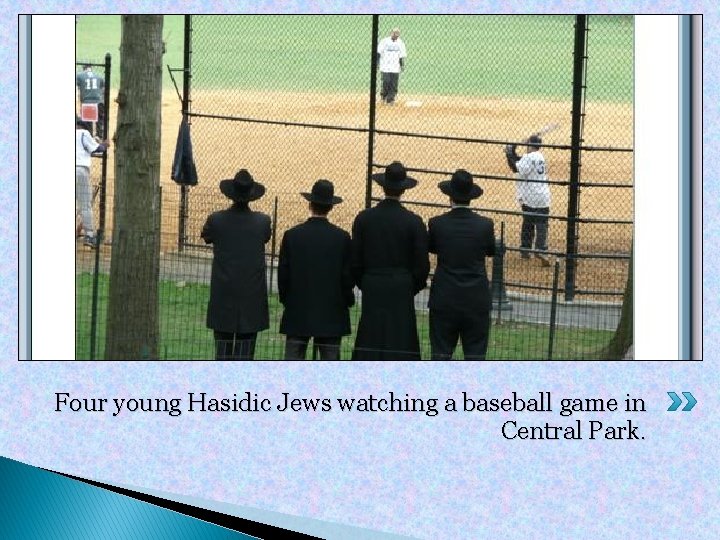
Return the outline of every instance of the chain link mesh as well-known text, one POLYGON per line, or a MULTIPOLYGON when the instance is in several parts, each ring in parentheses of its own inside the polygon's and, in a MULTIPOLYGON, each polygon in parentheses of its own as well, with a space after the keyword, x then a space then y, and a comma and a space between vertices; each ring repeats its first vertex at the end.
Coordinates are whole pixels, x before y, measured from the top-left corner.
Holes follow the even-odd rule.
MULTIPOLYGON (((163 186, 163 249, 161 269, 161 355, 166 358, 213 358, 213 335, 204 325, 211 255, 199 236, 207 215, 230 204, 218 189, 218 183, 245 167, 268 189, 265 196, 250 206, 273 217, 274 237, 267 247, 272 327, 259 337, 257 358, 281 358, 285 339, 276 331, 282 308, 277 301, 274 277, 277 250, 284 231, 309 217, 307 202, 299 195, 320 178, 331 179, 344 202, 332 210, 330 220, 348 231, 357 213, 365 207, 368 170, 377 172, 393 160, 403 161, 420 184, 402 197, 407 206, 426 220, 449 209, 448 200, 436 186, 458 168, 468 169, 485 191, 472 207, 495 220, 496 234, 507 248, 496 288, 489 358, 590 358, 610 340, 618 320, 632 242, 633 17, 589 16, 584 52, 582 138, 577 238, 577 268, 573 302, 563 301, 567 249, 575 29, 575 16, 379 16, 377 42, 397 26, 408 52, 394 105, 386 105, 372 91, 373 76, 380 91, 380 72, 373 73, 373 16, 192 16, 191 20, 189 118, 199 183, 187 189, 187 207, 182 207, 179 186, 163 186), (519 257, 521 214, 515 196, 515 175, 509 170, 504 153, 505 144, 518 143, 518 153, 525 153, 524 139, 551 124, 558 127, 543 135, 543 152, 547 161, 552 195, 549 224, 550 266, 540 259, 519 257)), ((427 289, 415 299, 424 359, 428 358, 427 289)), ((342 358, 349 358, 354 337, 343 339, 342 358)), ((378 185, 369 185, 373 201, 382 196, 378 185)), ((358 305, 350 312, 354 328, 360 315, 358 305)), ((164 136, 175 138, 176 124, 164 136)), ((106 257, 111 255, 111 246, 101 247, 106 257)), ((488 276, 494 271, 493 261, 488 261, 488 276)))
MULTIPOLYGON (((633 16, 588 16, 587 61, 583 126, 583 144, 586 148, 582 154, 579 206, 579 214, 583 221, 578 227, 578 252, 583 255, 578 264, 578 289, 596 297, 601 293, 622 291, 627 277, 629 255, 632 245, 634 209, 633 198, 633 16)), ((604 294, 605 300, 618 298, 604 294)))

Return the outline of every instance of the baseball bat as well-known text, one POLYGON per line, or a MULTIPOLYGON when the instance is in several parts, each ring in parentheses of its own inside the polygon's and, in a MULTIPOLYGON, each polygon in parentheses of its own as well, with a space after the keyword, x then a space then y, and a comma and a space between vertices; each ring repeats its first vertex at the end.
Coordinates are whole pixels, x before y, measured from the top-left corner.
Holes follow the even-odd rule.
POLYGON ((535 135, 540 136, 544 135, 551 132, 555 130, 559 127, 559 123, 549 123, 551 124, 547 124, 535 133, 535 135))

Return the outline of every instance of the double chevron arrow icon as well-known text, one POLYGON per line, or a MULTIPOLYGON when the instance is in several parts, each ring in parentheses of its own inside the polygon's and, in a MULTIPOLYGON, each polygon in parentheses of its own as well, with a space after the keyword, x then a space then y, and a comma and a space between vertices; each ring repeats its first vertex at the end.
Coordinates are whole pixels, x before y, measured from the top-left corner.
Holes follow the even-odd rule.
MULTIPOLYGON (((697 402, 693 395, 689 392, 682 392, 682 395, 686 398, 687 404, 680 410, 685 411, 691 411, 697 402)), ((676 411, 682 403, 682 399, 674 392, 667 392, 673 402, 667 410, 668 411, 676 411)))

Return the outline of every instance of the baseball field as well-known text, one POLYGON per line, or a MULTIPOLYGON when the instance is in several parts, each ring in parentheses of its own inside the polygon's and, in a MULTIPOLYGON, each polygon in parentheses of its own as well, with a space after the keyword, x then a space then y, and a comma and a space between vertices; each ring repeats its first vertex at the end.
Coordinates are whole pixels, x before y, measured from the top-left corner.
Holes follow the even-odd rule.
MULTIPOLYGON (((405 200, 427 203, 447 203, 435 185, 451 171, 463 167, 475 174, 501 178, 479 179, 485 193, 475 204, 495 219, 498 233, 502 222, 508 246, 517 245, 520 217, 505 213, 517 210, 513 184, 502 150, 505 141, 519 141, 548 123, 560 125, 544 139, 552 192, 550 251, 563 252, 565 248, 569 149, 552 147, 569 144, 573 50, 573 16, 384 16, 380 18, 380 37, 397 25, 408 48, 407 68, 401 76, 397 106, 378 106, 373 161, 380 166, 396 159, 417 170, 418 187, 406 194, 405 200), (454 137, 450 140, 398 136, 385 132, 454 137), (465 142, 462 138, 483 139, 484 143, 465 142)), ((205 16, 193 18, 192 111, 199 114, 362 129, 368 126, 371 17, 365 16, 205 16)), ((275 197, 278 201, 278 234, 306 218, 306 203, 297 193, 308 190, 316 178, 330 178, 345 201, 332 212, 331 219, 347 229, 364 203, 368 148, 368 133, 195 117, 192 121, 193 144, 200 181, 189 193, 188 242, 199 243, 199 230, 209 212, 227 205, 216 183, 245 166, 269 191, 254 207, 271 213, 275 197)), ((584 142, 588 146, 633 148, 633 47, 632 17, 591 16, 589 25, 587 85, 584 142)), ((581 189, 580 213, 583 218, 633 221, 633 193, 631 187, 605 187, 600 184, 633 185, 632 152, 593 151, 583 153, 582 180, 598 184, 581 189)), ((161 186, 163 190, 162 225, 163 251, 172 251, 177 245, 179 189, 169 177, 182 104, 167 72, 164 78, 161 186)), ((101 62, 106 52, 113 54, 112 97, 119 86, 120 16, 81 16, 77 25, 77 60, 101 62)), ((626 253, 631 245, 632 225, 581 223, 579 230, 580 251, 592 253, 626 253)), ((589 260, 579 262, 578 285, 587 289, 623 289, 627 266, 589 260)), ((183 17, 166 15, 164 33, 167 45, 165 63, 176 69, 182 67, 183 17)), ((525 269, 515 262, 507 265, 509 279, 520 278, 525 269)), ((413 206, 426 219, 444 210, 435 207, 413 206)), ((549 285, 550 272, 537 273, 537 284, 549 285)), ((110 106, 110 134, 114 133, 115 103, 110 106)), ((111 202, 113 174, 111 165, 108 195, 111 202)), ((108 226, 112 226, 112 207, 109 203, 108 226)), ((178 87, 182 87, 181 73, 176 73, 178 87)))

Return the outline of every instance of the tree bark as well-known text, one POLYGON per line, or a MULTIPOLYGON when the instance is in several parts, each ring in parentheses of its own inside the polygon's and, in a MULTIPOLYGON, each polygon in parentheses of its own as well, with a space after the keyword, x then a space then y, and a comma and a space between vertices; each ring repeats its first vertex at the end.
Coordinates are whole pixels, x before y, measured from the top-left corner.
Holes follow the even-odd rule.
POLYGON ((159 325, 158 289, 160 238, 160 152, 161 130, 162 66, 163 43, 162 38, 163 16, 149 15, 124 15, 122 19, 120 57, 120 86, 118 96, 117 129, 115 135, 115 177, 114 216, 105 355, 107 360, 146 359, 158 359, 159 325))
POLYGON ((631 255, 628 272, 628 276, 624 293, 620 319, 614 335, 610 342, 601 352, 600 357, 605 360, 615 360, 623 358, 633 343, 633 262, 634 256, 631 249, 631 255))

